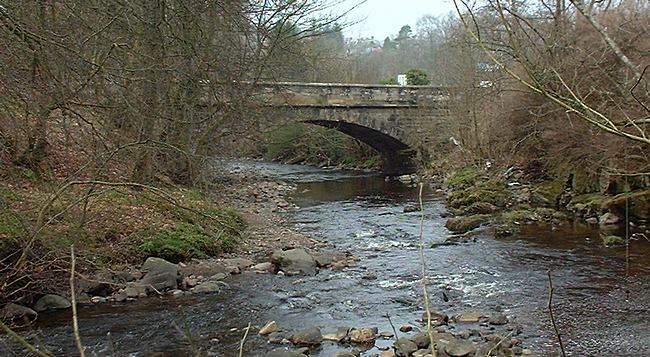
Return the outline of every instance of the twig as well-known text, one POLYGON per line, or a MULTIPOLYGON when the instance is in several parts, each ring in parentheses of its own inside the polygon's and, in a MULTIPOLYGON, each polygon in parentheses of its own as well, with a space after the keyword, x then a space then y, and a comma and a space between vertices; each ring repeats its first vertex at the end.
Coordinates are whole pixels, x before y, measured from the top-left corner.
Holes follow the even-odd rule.
POLYGON ((547 305, 552 324, 560 346, 561 352, 563 357, 567 357, 566 356, 562 340, 561 335, 557 326, 554 315, 552 305, 552 300, 554 288, 552 282, 551 272, 549 269, 547 272, 549 284, 549 292, 548 305, 547 305))
POLYGON ((70 248, 71 254, 71 262, 70 285, 71 296, 73 319, 73 329, 75 337, 75 341, 81 357, 85 357, 85 350, 82 344, 80 335, 77 315, 77 311, 75 291, 74 277, 76 260, 74 250, 74 244, 72 244, 70 248))
POLYGON ((243 349, 245 341, 248 335, 249 331, 251 327, 251 323, 249 322, 244 335, 240 342, 239 357, 243 357, 243 349))
POLYGON ((507 335, 502 337, 499 341, 499 342, 494 345, 486 354, 486 356, 491 356, 491 353, 501 345, 505 339, 510 337, 513 333, 515 331, 512 331, 507 334, 507 335))
POLYGON ((398 339, 398 335, 395 327, 394 324, 393 324, 389 314, 387 312, 385 315, 386 319, 387 318, 392 329, 396 340, 398 339))
POLYGON ((427 332, 430 340, 431 352, 433 357, 437 356, 436 348, 431 326, 431 319, 432 321, 431 312, 429 306, 429 298, 427 289, 426 260, 424 252, 424 237, 423 233, 424 219, 424 210, 422 198, 423 187, 423 183, 420 183, 419 192, 419 202, 421 215, 420 219, 419 234, 419 250, 421 262, 422 285, 424 300, 425 309, 427 316, 427 332))

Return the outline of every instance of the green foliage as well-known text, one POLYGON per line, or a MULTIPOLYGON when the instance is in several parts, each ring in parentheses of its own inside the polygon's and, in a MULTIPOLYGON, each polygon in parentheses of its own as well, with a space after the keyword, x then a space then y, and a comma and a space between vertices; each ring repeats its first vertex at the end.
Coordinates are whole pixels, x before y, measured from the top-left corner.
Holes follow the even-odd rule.
POLYGON ((453 190, 463 189, 471 186, 475 184, 479 177, 478 173, 475 168, 471 167, 467 167, 460 170, 456 172, 445 180, 444 185, 449 188, 453 190))
POLYGON ((511 193, 506 188, 503 183, 493 180, 489 181, 481 182, 473 186, 464 189, 454 190, 448 197, 448 204, 453 208, 460 208, 465 206, 469 206, 477 202, 484 202, 489 203, 497 207, 504 207, 511 193))
POLYGON ((393 41, 391 41, 390 37, 386 37, 384 40, 382 48, 386 50, 390 50, 398 48, 397 47, 397 43, 393 41))
POLYGON ((426 72, 420 69, 411 69, 406 72, 407 79, 407 83, 410 85, 429 85, 430 81, 426 72))
POLYGON ((400 28, 396 41, 400 41, 411 38, 412 34, 412 29, 410 25, 405 25, 400 28))
POLYGON ((390 79, 380 80, 379 84, 384 85, 397 85, 398 83, 396 78, 388 78, 390 79))
POLYGON ((19 219, 16 213, 11 210, 7 208, 0 208, 0 240, 11 239, 17 238, 21 234, 23 233, 23 228, 19 219))
POLYGON ((245 223, 242 217, 233 209, 222 209, 212 208, 206 213, 213 218, 206 218, 198 223, 183 222, 172 227, 166 227, 159 229, 149 228, 139 234, 141 242, 137 248, 139 254, 145 257, 153 256, 176 262, 183 261, 193 258, 198 258, 217 255, 225 251, 230 251, 241 238, 241 232, 245 227, 245 223))
POLYGON ((292 155, 292 153, 298 149, 296 146, 302 139, 305 135, 305 129, 304 125, 298 124, 290 124, 276 129, 267 134, 267 144, 264 156, 268 159, 274 160, 285 159, 292 155))
POLYGON ((204 232, 199 226, 190 224, 182 224, 178 226, 170 228, 164 228, 158 231, 146 231, 145 234, 152 235, 139 246, 140 253, 147 257, 152 256, 159 257, 170 261, 177 262, 196 257, 203 257, 220 253, 220 246, 218 237, 212 237, 204 232))
MULTIPOLYGON (((171 211, 178 223, 161 228, 148 228, 138 233, 135 241, 139 241, 137 248, 137 254, 145 257, 154 256, 177 262, 200 257, 214 256, 222 252, 232 250, 237 242, 242 238, 242 232, 246 226, 245 220, 235 209, 212 207, 195 212, 175 206, 171 211)), ((186 203, 197 205, 205 202, 205 195, 197 190, 183 190, 182 194, 187 200, 195 199, 186 203)))

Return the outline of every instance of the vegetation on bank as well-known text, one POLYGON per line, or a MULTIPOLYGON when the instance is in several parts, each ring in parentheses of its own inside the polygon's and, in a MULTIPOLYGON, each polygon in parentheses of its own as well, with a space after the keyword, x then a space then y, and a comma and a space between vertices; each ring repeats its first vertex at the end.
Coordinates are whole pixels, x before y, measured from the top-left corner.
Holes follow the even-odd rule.
POLYGON ((208 191, 171 184, 168 180, 150 185, 137 185, 122 181, 115 177, 111 180, 89 184, 70 185, 64 191, 65 181, 45 171, 35 175, 32 170, 3 163, 0 179, 0 274, 3 282, 0 286, 0 301, 30 300, 33 296, 66 290, 70 246, 74 244, 77 257, 77 271, 83 276, 97 270, 113 270, 120 265, 139 264, 151 255, 177 262, 193 258, 213 256, 232 250, 241 238, 246 225, 242 217, 234 210, 217 206, 212 195, 208 191))
MULTIPOLYGON (((474 167, 465 167, 447 176, 443 184, 448 191, 447 202, 453 217, 448 220, 447 228, 456 233, 464 233, 489 222, 493 223, 494 232, 497 238, 517 234, 521 225, 531 223, 558 225, 570 217, 604 227, 619 223, 626 224, 626 220, 643 224, 650 221, 650 188, 640 188, 633 191, 618 193, 603 191, 584 193, 580 188, 588 186, 571 176, 571 180, 557 178, 544 174, 540 175, 540 166, 536 164, 532 166, 517 168, 480 170, 474 167)), ((603 245, 610 246, 622 241, 621 237, 610 234, 605 230, 603 234, 603 245)))
POLYGON ((335 166, 348 168, 369 169, 381 169, 382 161, 381 155, 365 144, 335 130, 306 124, 295 123, 286 125, 266 133, 261 149, 264 159, 280 161, 288 163, 303 163, 326 167, 335 166))

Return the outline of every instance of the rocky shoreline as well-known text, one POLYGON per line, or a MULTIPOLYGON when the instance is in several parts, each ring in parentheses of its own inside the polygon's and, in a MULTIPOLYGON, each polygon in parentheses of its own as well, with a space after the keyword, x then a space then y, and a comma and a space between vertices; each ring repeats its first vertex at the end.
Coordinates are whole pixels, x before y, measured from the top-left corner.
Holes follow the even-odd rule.
POLYGON ((533 224, 550 225, 553 230, 569 221, 579 222, 599 228, 603 246, 618 246, 626 244, 622 233, 625 229, 625 224, 629 225, 630 238, 635 239, 642 236, 650 237, 650 189, 642 188, 633 191, 612 194, 604 193, 583 193, 576 190, 571 183, 564 183, 536 177, 536 173, 524 168, 511 167, 502 174, 480 173, 474 169, 462 170, 447 178, 441 185, 446 192, 449 215, 446 226, 451 232, 461 235, 482 226, 489 226, 497 238, 515 235, 523 225, 533 224))

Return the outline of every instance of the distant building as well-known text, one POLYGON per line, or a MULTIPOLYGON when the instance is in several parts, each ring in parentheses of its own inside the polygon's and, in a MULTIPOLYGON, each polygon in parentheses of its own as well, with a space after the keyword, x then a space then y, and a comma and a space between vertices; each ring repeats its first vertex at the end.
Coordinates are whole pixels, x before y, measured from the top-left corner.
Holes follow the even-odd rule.
POLYGON ((397 81, 398 85, 402 86, 406 86, 408 83, 406 74, 398 74, 397 77, 397 81))

